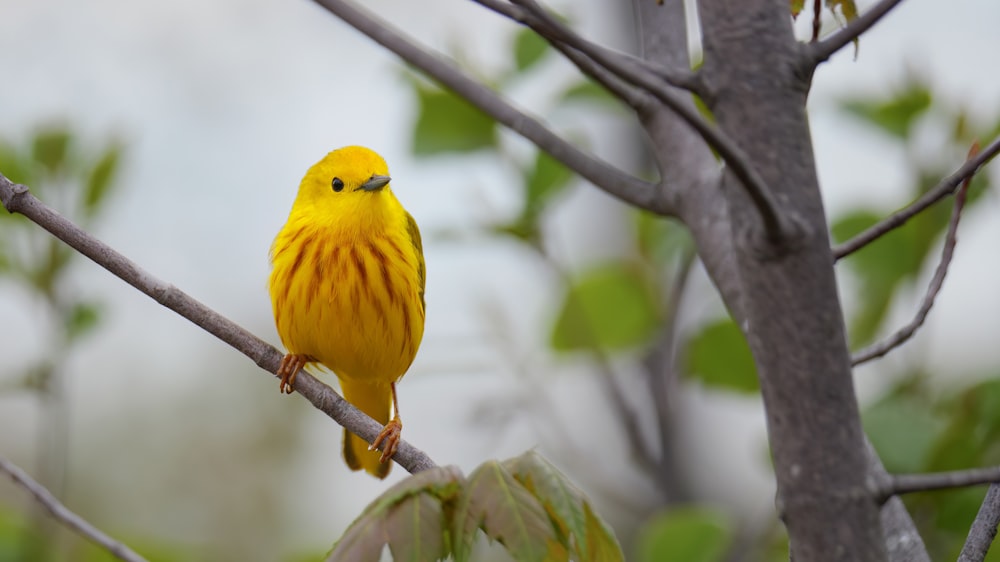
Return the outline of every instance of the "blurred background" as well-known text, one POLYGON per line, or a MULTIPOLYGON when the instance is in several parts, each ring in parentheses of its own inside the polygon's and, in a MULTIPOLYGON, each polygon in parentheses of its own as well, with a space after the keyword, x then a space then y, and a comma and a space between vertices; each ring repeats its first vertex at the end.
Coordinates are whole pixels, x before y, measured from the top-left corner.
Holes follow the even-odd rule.
MULTIPOLYGON (((278 346, 266 289, 267 253, 307 168, 334 147, 358 143, 378 150, 390 164, 394 191, 422 227, 428 272, 426 332, 420 354, 399 389, 407 439, 437 461, 469 471, 487 458, 508 458, 535 447, 589 494, 631 557, 681 527, 683 539, 721 545, 717 559, 787 559, 773 511, 773 488, 759 395, 749 355, 676 224, 637 213, 577 179, 515 135, 496 127, 313 3, 266 0, 148 3, 113 0, 0 0, 0 170, 151 272, 278 346), (666 404, 652 400, 649 385, 665 331, 674 335, 677 367, 666 404)), ((49 486, 72 510, 153 560, 308 560, 320 558, 366 505, 405 473, 397 467, 386 483, 347 470, 340 458, 340 428, 297 396, 281 397, 275 381, 233 350, 54 241, 22 218, 3 215, 0 229, 0 453, 49 486)), ((817 72, 810 104, 820 178, 835 239, 845 239, 913 198, 959 165, 974 137, 988 143, 1000 128, 1000 74, 992 71, 992 53, 1000 52, 1000 3, 911 0, 817 72)), ((906 347, 856 371, 867 429, 890 470, 911 471, 997 464, 1000 311, 996 169, 974 181, 951 272, 926 325, 906 347)), ((374 0, 365 7, 459 64, 594 153, 638 174, 651 175, 635 119, 528 34, 470 2, 374 0)), ((891 332, 912 318, 938 258, 951 203, 946 203, 837 266, 853 341, 858 347, 891 332)), ((0 560, 105 560, 105 555, 42 517, 22 489, 0 482, 0 560)), ((983 490, 917 495, 907 500, 935 555, 952 556, 974 515, 983 490)), ((623 50, 635 50, 629 2, 553 2, 585 36, 623 50)), ((795 27, 807 39, 812 16, 802 13, 795 27)), ((825 11, 824 33, 838 23, 825 11)))

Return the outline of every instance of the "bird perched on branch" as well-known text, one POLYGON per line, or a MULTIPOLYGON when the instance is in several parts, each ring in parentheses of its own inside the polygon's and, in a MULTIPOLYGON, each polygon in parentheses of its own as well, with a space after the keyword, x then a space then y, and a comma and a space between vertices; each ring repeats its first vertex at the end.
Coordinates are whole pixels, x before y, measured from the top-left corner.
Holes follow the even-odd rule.
POLYGON ((287 222, 275 238, 270 253, 272 265, 269 286, 277 331, 287 350, 278 372, 281 392, 292 393, 297 373, 307 364, 319 364, 336 373, 345 399, 385 426, 371 446, 345 429, 343 452, 347 464, 354 470, 362 469, 379 478, 386 477, 402 431, 395 385, 411 365, 422 339, 425 316, 425 265, 418 226, 392 193, 386 162, 375 152, 357 145, 332 151, 308 170, 300 185, 287 222))

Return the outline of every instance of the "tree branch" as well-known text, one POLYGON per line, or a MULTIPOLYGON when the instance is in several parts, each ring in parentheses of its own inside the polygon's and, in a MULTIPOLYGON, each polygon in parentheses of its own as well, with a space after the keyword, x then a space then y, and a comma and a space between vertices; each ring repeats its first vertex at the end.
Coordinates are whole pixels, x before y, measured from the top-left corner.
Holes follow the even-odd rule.
MULTIPOLYGON (((176 312, 244 354, 265 370, 274 375, 283 355, 275 348, 228 319, 171 285, 167 284, 141 269, 138 265, 87 233, 32 195, 26 186, 14 184, 0 173, 0 201, 8 212, 22 214, 70 246, 164 306, 176 312)), ((304 371, 296 379, 295 390, 342 426, 371 443, 382 429, 380 425, 345 400, 329 387, 304 371)), ((426 453, 401 440, 393 460, 412 474, 436 466, 426 453)))
POLYGON ((656 344, 643 360, 647 382, 656 417, 660 451, 656 480, 668 501, 678 503, 690 500, 688 487, 683 485, 675 444, 676 439, 675 424, 675 393, 678 381, 677 356, 679 312, 697 256, 693 249, 686 249, 680 257, 667 299, 665 320, 656 344))
POLYGON ((654 476, 658 464, 654 456, 643 438, 638 412, 629 403, 617 379, 616 374, 608 359, 602 351, 597 348, 592 355, 599 370, 602 382, 621 423, 633 457, 646 472, 654 476))
MULTIPOLYGON (((537 119, 517 109, 484 84, 473 79, 445 59, 427 50, 366 11, 345 0, 313 0, 318 4, 342 20, 457 94, 495 120, 532 142, 555 159, 606 192, 628 203, 644 208, 652 209, 657 201, 656 187, 582 151, 549 129, 537 119)), ((662 214, 672 214, 672 209, 661 207, 655 210, 662 214)))
MULTIPOLYGON (((883 528, 884 540, 889 556, 889 562, 931 562, 930 558, 921 536, 911 518, 903 502, 899 497, 895 496, 885 501, 880 510, 880 518, 883 528)), ((890 478, 875 449, 866 436, 864 444, 871 477, 877 482, 885 481, 890 478)))
POLYGON ((644 70, 627 65, 616 65, 616 59, 609 52, 583 39, 571 29, 552 16, 534 0, 511 0, 529 11, 544 24, 535 30, 541 32, 548 30, 556 34, 555 40, 543 35, 547 40, 565 42, 608 69, 615 68, 615 72, 623 79, 648 91, 662 103, 676 113, 702 136, 709 145, 717 151, 747 191, 762 218, 769 239, 774 242, 786 241, 792 237, 794 230, 790 220, 781 213, 778 205, 766 183, 757 171, 744 151, 719 129, 712 125, 699 114, 696 109, 685 103, 675 92, 644 70))
POLYGON ((901 0, 883 0, 872 8, 842 28, 832 34, 822 41, 817 43, 812 43, 809 47, 809 54, 812 60, 813 67, 827 60, 837 51, 858 38, 901 2, 901 0))
POLYGON ((7 473, 15 483, 27 491, 57 520, 73 530, 80 535, 103 548, 118 559, 128 562, 147 562, 144 558, 122 543, 110 537, 78 515, 69 509, 43 486, 32 478, 19 467, 0 456, 0 471, 7 473))
POLYGON ((903 225, 910 219, 946 196, 954 192, 961 183, 975 175, 981 167, 991 160, 1000 150, 1000 135, 984 149, 970 158, 952 174, 943 179, 935 186, 908 206, 887 217, 875 225, 849 240, 832 248, 834 262, 858 250, 882 236, 903 225))
MULTIPOLYGON (((622 80, 610 70, 598 64, 581 52, 562 42, 552 41, 551 45, 561 53, 576 66, 614 95, 634 109, 638 110, 652 103, 645 93, 622 80)), ((473 0, 477 3, 520 24, 533 28, 529 22, 537 24, 536 19, 528 12, 503 0, 473 0)))
MULTIPOLYGON (((563 31, 566 26, 552 27, 545 18, 538 17, 536 10, 529 6, 514 5, 504 0, 472 0, 489 9, 533 30, 555 47, 565 54, 564 47, 583 53, 579 46, 586 43, 588 49, 602 52, 607 58, 606 70, 617 76, 622 76, 622 68, 626 67, 651 73, 673 86, 699 94, 703 93, 704 85, 698 77, 697 73, 687 69, 669 67, 624 53, 613 50, 584 39, 577 35, 566 36, 563 31)), ((576 61, 570 60, 589 75, 576 61)))
POLYGON ((957 488, 996 483, 1000 483, 1000 466, 981 468, 935 473, 899 475, 889 475, 887 480, 881 485, 876 499, 881 503, 893 496, 909 493, 957 488))
POLYGON ((916 315, 911 322, 886 339, 863 349, 852 356, 852 367, 885 355, 911 338, 918 329, 922 326, 942 287, 954 254, 957 241, 957 229, 965 203, 971 176, 963 181, 956 195, 943 246, 941 258, 929 285, 928 289, 916 315))
POLYGON ((959 556, 958 562, 983 562, 997 534, 997 528, 1000 523, 1000 485, 994 483, 989 488, 975 519, 970 528, 970 532, 959 556))

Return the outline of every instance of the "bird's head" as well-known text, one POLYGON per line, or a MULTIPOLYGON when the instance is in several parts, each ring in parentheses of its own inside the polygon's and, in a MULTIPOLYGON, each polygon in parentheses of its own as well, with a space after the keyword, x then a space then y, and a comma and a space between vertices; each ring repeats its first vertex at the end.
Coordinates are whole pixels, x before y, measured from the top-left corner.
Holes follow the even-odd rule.
POLYGON ((311 167, 301 182, 296 204, 317 205, 321 207, 343 207, 363 206, 372 202, 372 197, 382 194, 391 194, 387 164, 382 157, 370 149, 359 146, 349 146, 332 151, 311 167))

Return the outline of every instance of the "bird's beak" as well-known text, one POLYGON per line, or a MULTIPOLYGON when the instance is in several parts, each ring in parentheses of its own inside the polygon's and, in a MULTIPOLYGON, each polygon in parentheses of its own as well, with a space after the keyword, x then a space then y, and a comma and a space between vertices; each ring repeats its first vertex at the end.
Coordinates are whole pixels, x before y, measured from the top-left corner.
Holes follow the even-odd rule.
POLYGON ((391 180, 390 176, 377 175, 373 175, 368 180, 357 188, 357 190, 362 190, 370 192, 375 192, 380 190, 387 185, 391 180))

